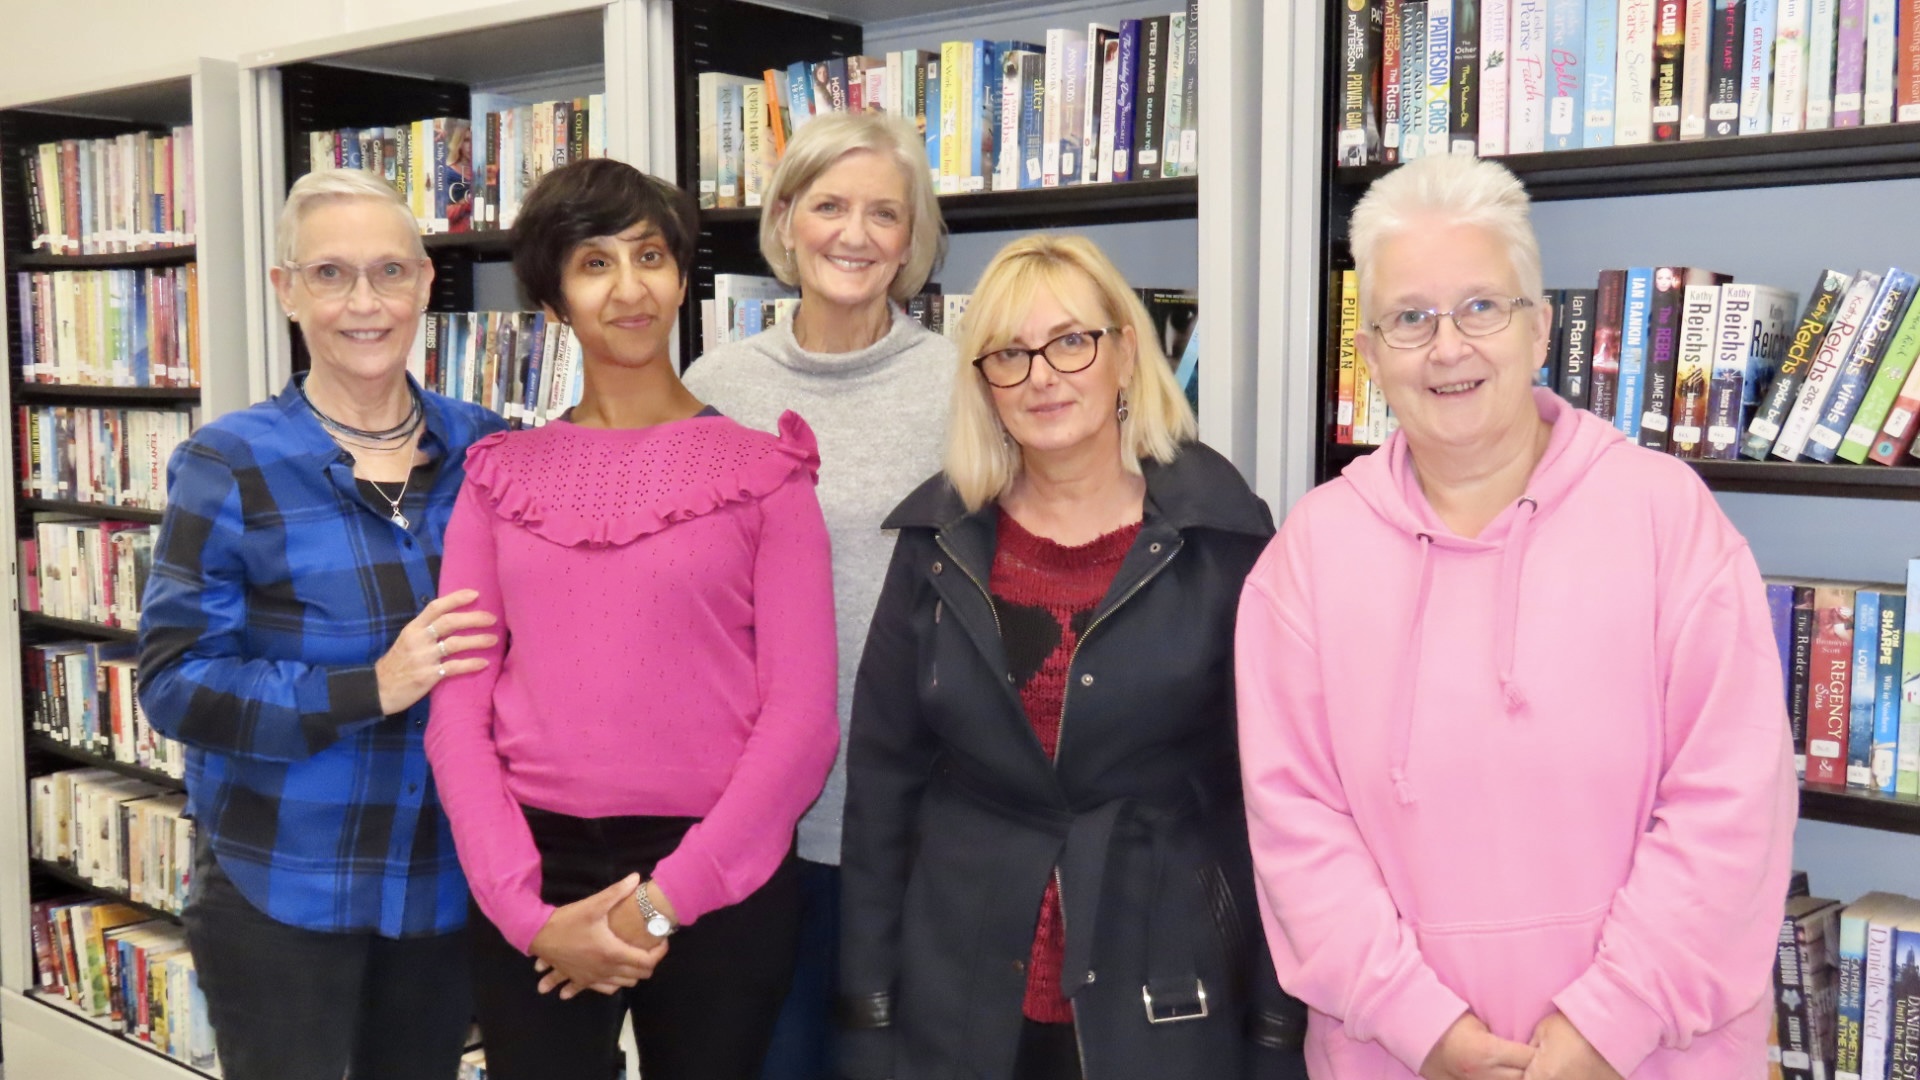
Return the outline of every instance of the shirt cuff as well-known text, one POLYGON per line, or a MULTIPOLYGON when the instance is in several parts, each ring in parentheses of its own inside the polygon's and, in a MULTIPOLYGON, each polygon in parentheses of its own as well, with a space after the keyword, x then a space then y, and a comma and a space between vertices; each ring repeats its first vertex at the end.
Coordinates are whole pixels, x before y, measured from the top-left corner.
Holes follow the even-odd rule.
POLYGON ((345 727, 381 717, 379 684, 374 664, 331 669, 328 673, 327 683, 329 699, 328 713, 334 718, 337 726, 345 727))
POLYGON ((507 941, 524 954, 532 957, 532 942, 557 909, 554 905, 538 901, 527 907, 524 913, 518 911, 503 914, 503 918, 496 926, 507 941))
POLYGON ((1431 969, 1423 967, 1407 979, 1405 984, 1384 997, 1370 1010, 1372 1017, 1366 1025, 1371 1037, 1413 1073, 1418 1074, 1427 1057, 1452 1025, 1469 1010, 1465 1001, 1439 981, 1431 969))
POLYGON ((1556 1007, 1617 1073, 1630 1077, 1659 1045, 1664 1026, 1660 1016, 1640 998, 1619 982, 1597 963, 1552 1000, 1556 1007))

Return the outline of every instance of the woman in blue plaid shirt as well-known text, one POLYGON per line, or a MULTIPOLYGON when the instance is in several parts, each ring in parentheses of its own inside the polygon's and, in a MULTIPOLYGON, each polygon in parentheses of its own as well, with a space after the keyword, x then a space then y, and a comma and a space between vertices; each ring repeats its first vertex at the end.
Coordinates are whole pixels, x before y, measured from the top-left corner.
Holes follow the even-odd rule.
POLYGON ((463 652, 495 643, 489 614, 461 610, 474 593, 435 598, 443 535, 471 443, 505 425, 496 414, 422 390, 405 369, 433 275, 412 216, 390 187, 369 173, 323 169, 297 181, 280 216, 273 281, 283 308, 298 325, 312 363, 273 399, 203 425, 169 462, 169 502, 143 607, 140 698, 155 728, 187 744, 187 795, 197 831, 192 890, 184 920, 227 1080, 435 1080, 455 1077, 471 1013, 463 928, 468 895, 423 749, 427 693, 440 678, 485 666, 463 652))

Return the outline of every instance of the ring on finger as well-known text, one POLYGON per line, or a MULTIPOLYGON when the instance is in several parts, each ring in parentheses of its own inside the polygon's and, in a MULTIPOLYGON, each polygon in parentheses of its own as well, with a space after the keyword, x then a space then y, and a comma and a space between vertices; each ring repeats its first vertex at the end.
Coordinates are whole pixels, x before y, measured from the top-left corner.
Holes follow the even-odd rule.
POLYGON ((440 660, 446 659, 447 653, 446 641, 436 639, 436 647, 440 660))
POLYGON ((447 673, 444 665, 439 665, 437 668, 437 676, 442 679, 446 678, 447 673))

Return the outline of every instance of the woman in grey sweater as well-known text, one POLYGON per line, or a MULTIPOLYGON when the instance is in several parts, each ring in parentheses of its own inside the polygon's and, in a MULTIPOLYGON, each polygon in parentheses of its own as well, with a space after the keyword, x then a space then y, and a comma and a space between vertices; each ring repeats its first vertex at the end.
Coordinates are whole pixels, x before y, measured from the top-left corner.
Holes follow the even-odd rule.
POLYGON ((845 742, 855 675, 894 541, 879 525, 890 509, 940 466, 950 388, 959 357, 950 341, 925 329, 899 306, 920 291, 945 254, 946 232, 917 135, 904 120, 877 112, 815 116, 792 139, 770 182, 761 221, 761 249, 775 276, 802 294, 796 316, 744 341, 723 345, 689 366, 683 382, 696 396, 741 423, 771 431, 783 410, 795 410, 811 425, 820 445, 821 465, 817 492, 831 538, 838 642, 841 751, 821 796, 798 826, 806 898, 799 963, 763 1074, 764 1080, 824 1080, 833 1075, 832 1003, 837 992, 839 885, 845 742))

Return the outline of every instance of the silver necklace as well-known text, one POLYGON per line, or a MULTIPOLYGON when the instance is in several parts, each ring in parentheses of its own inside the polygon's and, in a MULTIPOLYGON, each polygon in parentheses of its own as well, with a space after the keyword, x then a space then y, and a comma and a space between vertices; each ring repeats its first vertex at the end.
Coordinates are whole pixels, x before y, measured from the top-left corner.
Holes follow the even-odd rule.
POLYGON ((395 497, 388 496, 378 483, 369 479, 368 483, 383 500, 389 503, 391 511, 390 521, 403 530, 410 530, 410 520, 401 512, 400 507, 410 483, 411 472, 402 482, 399 495, 395 497))

